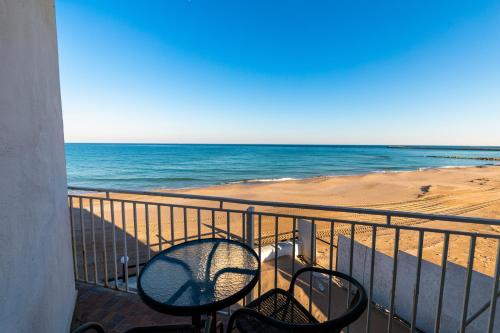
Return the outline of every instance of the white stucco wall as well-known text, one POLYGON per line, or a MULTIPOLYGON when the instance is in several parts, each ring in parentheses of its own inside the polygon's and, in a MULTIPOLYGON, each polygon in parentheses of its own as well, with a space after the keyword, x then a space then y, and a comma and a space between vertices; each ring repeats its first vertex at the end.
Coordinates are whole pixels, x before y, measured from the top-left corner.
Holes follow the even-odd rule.
MULTIPOLYGON (((440 331, 444 333, 457 333, 460 326, 464 296, 464 289, 466 277, 466 269, 448 261, 446 272, 440 331)), ((425 332, 433 332, 435 323, 441 271, 441 267, 430 262, 422 260, 420 278, 420 288, 416 324, 417 328, 425 332)), ((398 252, 398 266, 396 278, 395 303, 395 313, 407 322, 411 321, 414 292, 416 277, 417 257, 404 252, 398 252)), ((389 307, 392 281, 393 258, 377 251, 375 257, 373 295, 374 302, 387 308, 389 307)), ((474 271, 472 276, 468 312, 468 317, 472 316, 479 309, 490 300, 493 283, 493 278, 474 271)), ((368 293, 370 279, 371 257, 371 248, 354 241, 353 262, 353 275, 365 288, 368 293)), ((350 239, 340 235, 338 245, 338 257, 337 270, 345 273, 349 273, 350 245, 350 239)), ((486 332, 489 315, 487 310, 467 327, 466 332, 486 332)), ((494 332, 500 332, 500 320, 499 301, 497 301, 494 332)))
POLYGON ((73 310, 75 294, 66 193, 66 178, 60 93, 54 4, 52 0, 0 0, 0 332, 63 332, 68 330, 68 324, 73 310))

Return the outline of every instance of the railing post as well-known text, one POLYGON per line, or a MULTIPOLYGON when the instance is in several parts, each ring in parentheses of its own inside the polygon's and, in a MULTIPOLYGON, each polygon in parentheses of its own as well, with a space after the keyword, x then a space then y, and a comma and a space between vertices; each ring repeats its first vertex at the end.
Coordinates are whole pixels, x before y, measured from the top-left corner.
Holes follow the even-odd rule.
POLYGON ((248 207, 246 215, 247 215, 246 219, 246 223, 245 227, 246 231, 245 244, 246 244, 253 249, 254 247, 254 207, 248 207))
MULTIPOLYGON (((254 247, 254 207, 250 206, 252 207, 248 207, 246 214, 246 226, 245 224, 246 233, 245 244, 246 244, 253 249, 254 247)), ((250 303, 253 299, 253 289, 246 297, 246 304, 250 303)))
POLYGON ((298 219, 298 235, 301 249, 300 254, 312 267, 316 264, 316 240, 317 236, 316 225, 313 220, 305 219, 298 219))

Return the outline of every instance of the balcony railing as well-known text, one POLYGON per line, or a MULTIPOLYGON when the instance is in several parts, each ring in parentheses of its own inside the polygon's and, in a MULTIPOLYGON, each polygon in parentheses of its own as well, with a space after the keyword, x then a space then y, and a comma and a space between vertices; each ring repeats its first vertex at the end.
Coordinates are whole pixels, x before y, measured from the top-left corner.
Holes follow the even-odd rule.
MULTIPOLYGON (((272 286, 285 286, 289 276, 304 265, 316 265, 345 272, 363 282, 370 301, 388 313, 386 331, 391 332, 395 320, 404 321, 412 332, 418 329, 428 331, 483 331, 492 332, 500 327, 496 309, 500 271, 500 220, 471 217, 440 215, 372 209, 262 201, 172 193, 69 187, 68 199, 70 212, 75 279, 134 293, 134 279, 144 263, 155 253, 175 244, 189 240, 207 237, 224 237, 241 240, 253 247, 266 265, 262 269, 265 281, 272 279, 271 286, 261 278, 255 289, 243 302, 260 295, 272 286), (417 244, 413 255, 404 255, 404 251, 412 252, 410 244, 417 244), (453 315, 458 318, 456 324, 450 319, 453 315), (494 258, 488 255, 492 250, 496 254, 494 258), (443 312, 448 319, 443 323, 443 312)), ((327 289, 311 275, 306 291, 308 298, 305 305, 328 318, 332 317, 332 280, 327 280, 327 289), (315 297, 327 299, 316 302, 315 297)), ((365 331, 371 332, 372 305, 367 308, 365 331)))

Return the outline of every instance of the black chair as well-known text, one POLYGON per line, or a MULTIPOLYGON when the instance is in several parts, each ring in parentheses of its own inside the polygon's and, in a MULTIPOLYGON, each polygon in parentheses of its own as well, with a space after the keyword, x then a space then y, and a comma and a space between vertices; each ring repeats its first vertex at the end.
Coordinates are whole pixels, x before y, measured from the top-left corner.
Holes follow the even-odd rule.
POLYGON ((228 324, 228 332, 232 331, 234 325, 241 333, 260 332, 279 333, 306 332, 310 333, 339 332, 345 327, 357 320, 365 310, 367 306, 367 299, 365 291, 359 282, 349 276, 342 273, 314 267, 307 267, 297 271, 293 276, 288 291, 281 289, 274 289, 267 292, 247 305, 246 307, 236 310, 231 317, 228 324), (345 313, 337 318, 321 323, 308 312, 293 296, 294 288, 297 277, 304 272, 315 272, 337 277, 342 279, 356 287, 356 292, 345 313))

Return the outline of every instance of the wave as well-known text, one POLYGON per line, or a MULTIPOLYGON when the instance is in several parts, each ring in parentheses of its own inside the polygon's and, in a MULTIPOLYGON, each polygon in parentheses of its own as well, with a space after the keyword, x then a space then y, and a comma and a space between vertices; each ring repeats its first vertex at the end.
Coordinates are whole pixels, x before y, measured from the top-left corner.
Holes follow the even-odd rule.
POLYGON ((459 169, 464 168, 479 167, 493 165, 495 164, 487 164, 485 165, 450 165, 446 166, 428 167, 421 167, 416 170, 419 171, 434 170, 441 169, 451 169, 455 168, 459 169))
POLYGON ((134 177, 132 178, 91 178, 90 180, 94 181, 111 182, 126 182, 155 181, 169 181, 173 182, 180 181, 201 181, 204 179, 185 177, 134 177))
POLYGON ((500 157, 480 157, 474 156, 470 157, 460 156, 438 156, 430 155, 426 157, 433 158, 438 158, 457 159, 465 159, 472 160, 491 161, 500 161, 500 157))
MULTIPOLYGON (((397 173, 401 173, 412 172, 416 170, 373 170, 375 171, 371 171, 364 173, 358 173, 348 174, 354 176, 358 175, 373 174, 384 174, 397 173)), ((421 171, 419 167, 418 171, 421 171)))
MULTIPOLYGON (((405 173, 418 171, 419 172, 429 170, 447 169, 451 169, 458 168, 456 169, 467 168, 475 167, 494 166, 500 166, 500 164, 490 163, 486 164, 470 165, 455 165, 437 166, 423 167, 419 167, 415 169, 399 170, 376 170, 365 173, 359 173, 349 174, 352 175, 375 174, 380 174, 401 173, 405 173)), ((338 175, 333 175, 329 177, 334 177, 338 175)))
POLYGON ((467 151, 500 151, 500 147, 496 146, 415 146, 409 145, 411 146, 405 145, 391 145, 386 148, 393 149, 407 149, 430 150, 444 150, 467 151))
POLYGON ((238 181, 229 182, 230 184, 247 183, 251 183, 270 182, 281 182, 285 181, 298 180, 297 178, 285 177, 281 178, 277 178, 251 179, 242 180, 238 181))

